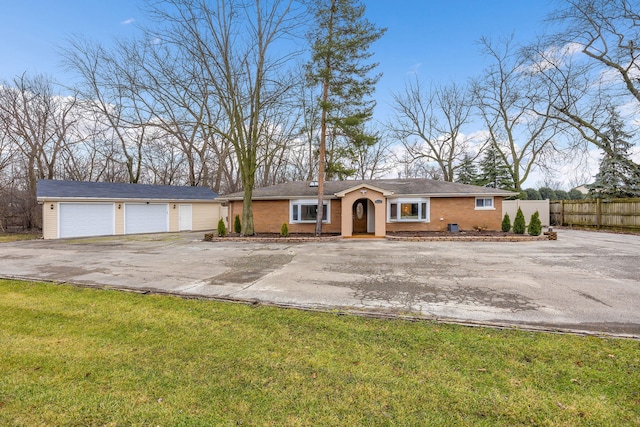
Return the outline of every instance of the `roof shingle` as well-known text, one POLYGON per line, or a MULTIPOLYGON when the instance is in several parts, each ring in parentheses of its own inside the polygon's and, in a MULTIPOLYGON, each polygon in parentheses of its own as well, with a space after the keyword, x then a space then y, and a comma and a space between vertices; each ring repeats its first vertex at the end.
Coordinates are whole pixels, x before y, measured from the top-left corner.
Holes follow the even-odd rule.
MULTIPOLYGON (((325 181, 324 186, 324 196, 331 197, 344 190, 364 184, 393 192, 395 196, 432 196, 436 197, 485 196, 497 196, 508 197, 518 194, 506 190, 421 178, 415 179, 393 179, 359 180, 325 181)), ((317 195, 317 186, 310 186, 311 181, 295 181, 253 190, 253 199, 279 199, 313 197, 317 195)), ((239 192, 220 197, 228 200, 242 199, 244 193, 239 192)))
POLYGON ((110 199, 125 200, 130 199, 203 200, 211 200, 217 197, 217 194, 207 187, 179 186, 97 182, 66 181, 58 180, 39 180, 37 184, 37 199, 41 198, 98 199, 110 199))

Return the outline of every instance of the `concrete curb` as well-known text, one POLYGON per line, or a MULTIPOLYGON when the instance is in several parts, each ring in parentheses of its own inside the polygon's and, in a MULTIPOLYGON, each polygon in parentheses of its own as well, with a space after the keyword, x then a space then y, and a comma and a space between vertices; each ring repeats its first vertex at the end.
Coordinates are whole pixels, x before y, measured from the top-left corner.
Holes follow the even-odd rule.
POLYGON ((134 293, 145 295, 156 295, 171 296, 184 299, 191 299, 242 304, 252 306, 262 306, 339 315, 347 315, 378 319, 399 320, 414 322, 433 322, 443 324, 451 324, 472 327, 511 330, 572 335, 640 340, 640 335, 624 333, 593 331, 589 330, 558 326, 496 322, 487 321, 483 322, 436 316, 424 316, 408 313, 400 313, 387 310, 360 310, 348 307, 327 307, 319 305, 301 305, 282 303, 267 302, 256 299, 245 299, 199 295, 168 291, 152 288, 138 288, 93 284, 65 281, 58 281, 39 279, 33 279, 22 276, 16 276, 0 275, 0 279, 47 283, 57 285, 64 285, 97 290, 107 290, 134 293))

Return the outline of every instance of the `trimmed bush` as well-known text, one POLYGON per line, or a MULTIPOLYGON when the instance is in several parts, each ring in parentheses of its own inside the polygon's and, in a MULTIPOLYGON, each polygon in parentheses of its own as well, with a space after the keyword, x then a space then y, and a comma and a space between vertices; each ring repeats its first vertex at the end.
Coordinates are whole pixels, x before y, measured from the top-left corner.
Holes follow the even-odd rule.
POLYGON ((234 221, 234 232, 238 234, 242 233, 241 232, 241 223, 239 215, 236 215, 234 221))
POLYGON ((518 209, 513 225, 513 232, 516 234, 524 234, 526 230, 526 225, 524 215, 520 207, 518 209))
POLYGON ((529 235, 534 236, 539 236, 542 232, 542 226, 538 211, 536 211, 532 216, 529 223, 528 231, 529 235))
POLYGON ((508 214, 505 214, 503 220, 502 219, 501 230, 504 232, 509 232, 511 228, 511 222, 510 218, 508 214))
POLYGON ((226 225, 225 224, 223 219, 221 218, 218 223, 217 228, 217 233, 219 237, 225 237, 227 233, 226 225))
POLYGON ((289 236, 289 232, 287 223, 283 223, 281 227, 280 234, 281 237, 287 237, 289 236))

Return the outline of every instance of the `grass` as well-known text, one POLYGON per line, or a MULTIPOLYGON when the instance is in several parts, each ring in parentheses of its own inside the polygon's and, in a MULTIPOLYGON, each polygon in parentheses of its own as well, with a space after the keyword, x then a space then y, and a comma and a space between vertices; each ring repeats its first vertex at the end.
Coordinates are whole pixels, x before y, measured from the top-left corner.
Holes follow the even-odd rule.
POLYGON ((7 243, 17 241, 28 240, 32 240, 37 239, 41 237, 41 233, 0 233, 0 243, 7 243))
POLYGON ((27 426, 185 426, 216 425, 272 426, 410 426, 414 425, 547 426, 636 426, 640 424, 640 342, 628 340, 474 328, 425 322, 383 320, 200 300, 0 280, 0 425, 27 426))

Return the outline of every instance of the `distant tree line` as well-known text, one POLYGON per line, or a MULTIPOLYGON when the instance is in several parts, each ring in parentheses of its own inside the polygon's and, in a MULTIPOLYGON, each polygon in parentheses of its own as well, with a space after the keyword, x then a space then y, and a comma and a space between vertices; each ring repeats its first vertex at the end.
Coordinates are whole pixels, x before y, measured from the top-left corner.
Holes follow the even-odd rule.
POLYGON ((522 188, 535 169, 552 178, 569 162, 580 165, 596 149, 600 154, 600 170, 595 178, 577 170, 571 178, 573 185, 589 183, 590 197, 640 197, 640 167, 632 160, 638 135, 636 114, 640 109, 640 18, 638 4, 627 0, 563 0, 549 17, 550 33, 526 45, 516 45, 513 37, 479 40, 489 64, 481 74, 467 82, 427 83, 416 76, 407 80, 404 90, 392 95, 393 114, 384 124, 372 121, 375 83, 379 77, 370 59, 374 41, 385 32, 364 19, 364 3, 358 0, 332 0, 323 5, 303 0, 240 2, 232 0, 162 0, 147 3, 147 22, 135 39, 120 40, 107 46, 79 37, 72 38, 62 53, 67 67, 77 79, 63 84, 47 76, 26 73, 0 81, 0 228, 16 225, 27 228, 40 225, 34 196, 38 178, 206 186, 220 193, 245 192, 243 233, 252 234, 251 199, 253 189, 286 181, 318 179, 321 163, 325 168, 321 179, 374 178, 395 174, 405 177, 424 177, 513 190, 528 198, 574 198, 578 194, 544 187, 536 190, 522 188), (361 37, 334 38, 332 16, 343 20, 335 36, 361 32, 361 37), (325 88, 334 94, 324 98, 325 88))

